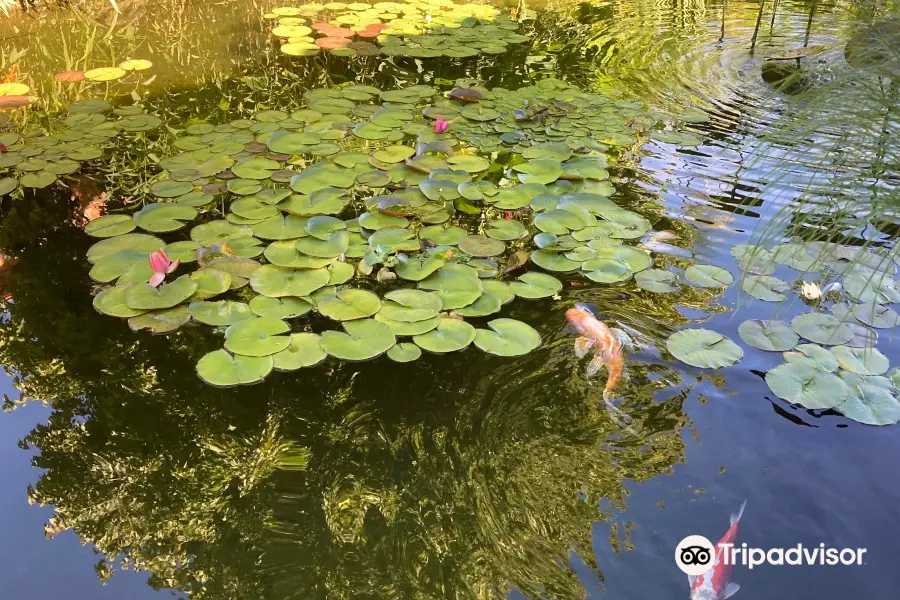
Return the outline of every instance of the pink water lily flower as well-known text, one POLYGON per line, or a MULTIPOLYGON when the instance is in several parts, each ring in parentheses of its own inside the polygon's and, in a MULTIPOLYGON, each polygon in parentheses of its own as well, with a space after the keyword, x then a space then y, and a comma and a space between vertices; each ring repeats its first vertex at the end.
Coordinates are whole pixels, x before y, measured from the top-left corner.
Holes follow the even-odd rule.
POLYGON ((449 123, 445 120, 441 118, 437 118, 434 125, 433 131, 436 133, 442 133, 446 132, 449 128, 449 123))
POLYGON ((147 281, 152 287, 157 287, 163 283, 167 274, 172 273, 180 264, 180 260, 171 261, 164 251, 159 250, 152 253, 149 258, 150 265, 155 274, 147 281))

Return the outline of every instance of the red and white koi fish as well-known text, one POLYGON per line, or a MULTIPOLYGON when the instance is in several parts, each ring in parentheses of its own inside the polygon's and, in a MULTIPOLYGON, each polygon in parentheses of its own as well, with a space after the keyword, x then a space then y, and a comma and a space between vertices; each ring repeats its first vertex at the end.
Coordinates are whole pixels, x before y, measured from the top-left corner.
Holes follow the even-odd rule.
POLYGON ((704 574, 697 577, 689 576, 691 593, 690 600, 723 600, 731 597, 741 588, 738 584, 729 581, 733 566, 730 562, 726 564, 724 554, 730 546, 735 544, 738 531, 738 525, 747 504, 744 500, 737 513, 730 516, 730 527, 719 541, 716 547, 716 552, 712 569, 704 574))
POLYGON ((575 307, 567 310, 566 315, 569 322, 579 335, 575 342, 575 353, 578 358, 584 357, 588 352, 593 351, 594 355, 587 368, 587 376, 590 377, 599 372, 604 365, 608 368, 608 376, 604 391, 604 398, 608 398, 612 393, 616 385, 624 373, 624 349, 631 346, 631 339, 625 332, 620 329, 609 327, 597 319, 590 307, 584 304, 578 303, 575 307))

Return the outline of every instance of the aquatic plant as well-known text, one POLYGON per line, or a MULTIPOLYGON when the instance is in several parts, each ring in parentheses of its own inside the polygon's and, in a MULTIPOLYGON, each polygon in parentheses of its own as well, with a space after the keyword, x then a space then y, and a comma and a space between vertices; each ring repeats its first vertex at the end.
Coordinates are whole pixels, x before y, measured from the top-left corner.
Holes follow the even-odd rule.
MULTIPOLYGON (((119 213, 97 219, 86 230, 101 239, 87 252, 94 281, 117 284, 95 296, 96 309, 159 333, 172 331, 190 319, 225 326, 225 348, 199 361, 198 372, 208 382, 223 386, 257 381, 270 371, 317 365, 326 354, 344 360, 365 360, 383 354, 406 362, 420 355, 396 337, 411 336, 411 344, 435 354, 461 350, 473 343, 484 351, 505 356, 528 353, 539 345, 538 333, 524 323, 496 318, 480 330, 461 319, 492 316, 517 296, 533 300, 557 295, 563 286, 555 276, 527 272, 510 284, 497 279, 525 266, 524 259, 551 273, 582 272, 589 279, 608 283, 625 281, 653 264, 649 252, 623 242, 640 238, 651 229, 649 220, 612 202, 606 153, 612 145, 638 144, 638 137, 623 123, 640 118, 652 127, 658 118, 643 115, 636 104, 580 91, 559 81, 549 80, 515 91, 467 87, 442 99, 427 85, 387 91, 355 83, 338 89, 310 89, 304 94, 308 107, 296 111, 262 110, 252 117, 216 125, 197 122, 173 143, 182 152, 159 161, 164 170, 147 189, 155 199, 130 216, 119 213), (156 288, 145 283, 153 274, 147 257, 158 251, 199 269, 156 288), (314 311, 343 326, 344 331, 295 334, 287 321, 314 311), (189 239, 166 241, 154 234, 178 232, 198 216, 204 220, 190 230, 189 239), (421 291, 417 294, 378 294, 379 286, 395 287, 405 282, 421 291), (223 195, 230 198, 225 218, 214 219, 223 195), (437 120, 453 124, 435 132, 437 120)), ((678 276, 656 270, 639 285, 650 291, 670 291, 678 276)))

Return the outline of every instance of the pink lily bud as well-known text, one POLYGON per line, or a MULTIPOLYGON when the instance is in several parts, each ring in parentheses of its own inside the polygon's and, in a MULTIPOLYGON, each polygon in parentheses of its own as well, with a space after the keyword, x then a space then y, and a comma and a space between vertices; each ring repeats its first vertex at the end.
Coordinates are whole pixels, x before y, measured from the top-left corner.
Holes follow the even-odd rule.
POLYGON ((171 273, 179 266, 180 260, 171 261, 166 254, 162 250, 158 250, 150 255, 149 262, 154 274, 148 282, 151 286, 156 287, 163 283, 166 274, 171 273))
POLYGON ((435 122, 433 130, 436 133, 441 133, 446 132, 449 128, 449 123, 445 120, 441 118, 437 118, 435 122))

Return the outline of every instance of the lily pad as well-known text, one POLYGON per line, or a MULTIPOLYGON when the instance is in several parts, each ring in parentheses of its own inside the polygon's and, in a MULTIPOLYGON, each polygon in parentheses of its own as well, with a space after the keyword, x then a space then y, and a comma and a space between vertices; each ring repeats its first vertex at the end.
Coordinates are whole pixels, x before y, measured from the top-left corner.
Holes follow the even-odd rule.
POLYGON ((128 250, 148 255, 155 251, 160 249, 165 245, 163 241, 157 237, 138 233, 130 233, 101 240, 89 248, 87 252, 87 258, 92 263, 96 263, 102 259, 113 255, 119 252, 128 250))
POLYGON ((728 271, 720 267, 712 265, 691 265, 685 269, 684 277, 690 282, 702 287, 713 288, 727 287, 733 283, 734 279, 733 275, 728 271))
POLYGON ((193 295, 198 286, 194 280, 185 275, 170 283, 166 283, 157 288, 145 283, 139 283, 129 287, 126 294, 126 304, 130 307, 137 310, 155 310, 171 308, 184 301, 193 295))
POLYGON ((877 304, 871 303, 869 304, 855 305, 852 310, 853 316, 863 323, 876 328, 893 328, 900 324, 900 315, 891 308, 877 304))
POLYGON ((127 73, 125 69, 118 67, 105 67, 88 70, 84 72, 85 79, 92 81, 106 82, 118 79, 126 75, 127 73))
POLYGON ((786 293, 791 289, 789 284, 778 278, 764 275, 745 275, 742 281, 741 289, 753 297, 765 301, 779 302, 786 298, 786 293))
POLYGON ((890 425, 900 421, 900 402, 892 392, 880 386, 867 383, 861 383, 849 386, 850 392, 847 401, 836 407, 839 412, 848 418, 864 424, 873 425, 890 425))
POLYGON ((346 321, 365 318, 374 315, 380 310, 382 305, 377 295, 366 290, 358 289, 346 289, 337 292, 334 296, 320 300, 317 305, 317 309, 320 314, 339 321, 346 321))
POLYGON ((189 321, 191 316, 187 306, 180 305, 169 309, 148 312, 140 315, 129 318, 128 323, 129 327, 134 331, 146 329, 155 334, 162 334, 169 333, 177 329, 189 321))
POLYGON ((575 270, 581 267, 582 263, 570 260, 558 253, 542 249, 532 252, 530 258, 537 265, 549 271, 560 272, 567 272, 575 270))
POLYGON ((453 310, 467 306, 475 301, 483 292, 483 285, 476 275, 470 276, 462 272, 441 269, 418 283, 420 289, 433 291, 441 298, 444 310, 453 310))
POLYGON ((230 289, 232 277, 229 273, 212 268, 207 267, 197 270, 189 275, 199 285, 191 298, 197 300, 204 300, 223 293, 230 289))
POLYGON ((225 300, 221 300, 216 302, 198 301, 191 302, 188 308, 192 318, 196 321, 210 325, 217 326, 226 326, 255 317, 246 303, 225 300))
POLYGON ((837 371, 839 367, 838 361, 834 354, 827 349, 815 344, 801 344, 796 346, 795 351, 784 352, 784 357, 787 362, 803 362, 798 360, 800 358, 812 360, 818 370, 829 372, 837 371))
POLYGON ((556 278, 546 274, 535 272, 529 272, 520 276, 517 281, 509 284, 510 291, 517 296, 524 298, 533 299, 546 298, 556 295, 562 288, 562 283, 556 278))
POLYGON ((488 257, 500 255, 505 251, 506 247, 505 242, 483 235, 470 235, 459 243, 459 250, 476 257, 488 257))
POLYGON ((274 298, 260 295, 251 299, 249 305, 249 309, 258 316, 279 319, 288 319, 301 316, 309 312, 313 307, 310 303, 301 298, 290 297, 274 298))
POLYGON ((362 319, 358 320, 347 321, 342 324, 346 332, 326 331, 321 334, 320 346, 330 355, 343 360, 354 361, 362 361, 377 357, 395 345, 396 337, 388 325, 373 319, 362 319))
POLYGON ((844 344, 853 339, 854 335, 852 329, 833 316, 814 312, 799 315, 792 320, 791 325, 792 329, 803 338, 815 343, 823 345, 837 345, 844 344))
POLYGON ((146 312, 146 310, 134 309, 129 307, 126 302, 126 294, 129 286, 119 285, 102 290, 93 300, 93 306, 99 312, 111 316, 123 318, 128 318, 140 315, 146 312))
POLYGON ((198 215, 197 210, 189 206, 175 203, 157 203, 146 205, 140 210, 134 214, 134 221, 140 228, 153 233, 159 233, 175 231, 185 226, 186 222, 195 219, 198 215))
POLYGON ((219 387, 229 387, 257 383, 263 380, 273 368, 273 361, 271 356, 259 357, 250 357, 237 355, 233 356, 225 350, 217 350, 207 354, 198 361, 197 368, 198 374, 202 380, 211 385, 219 387))
POLYGON ((302 297, 308 296, 313 292, 328 284, 330 275, 326 268, 300 270, 280 267, 269 265, 265 265, 255 270, 250 278, 250 285, 257 293, 274 298, 289 296, 302 297))
POLYGON ((510 241, 519 239, 527 235, 527 230, 522 222, 510 219, 501 219, 489 221, 484 233, 489 237, 498 240, 510 241))
POLYGON ((696 329, 685 329, 674 333, 667 339, 666 344, 668 350, 675 358, 692 366, 702 368, 717 368, 730 366, 738 362, 743 357, 743 352, 740 347, 727 337, 711 330, 698 328, 696 329))
POLYGON ((386 294, 379 314, 391 320, 403 322, 417 322, 436 317, 444 306, 439 295, 421 290, 403 289, 397 289, 386 294))
POLYGON ((161 198, 174 198, 185 194, 189 192, 193 189, 193 185, 189 182, 181 181, 176 181, 171 179, 159 180, 151 186, 150 193, 161 198))
POLYGON ((429 258, 422 261, 415 259, 411 259, 404 263, 397 264, 395 268, 397 274, 400 278, 412 281, 421 281, 430 276, 444 265, 446 261, 436 258, 429 258))
POLYGON ((889 276, 881 272, 865 270, 851 273, 845 277, 843 281, 844 289, 853 297, 859 301, 867 304, 874 303, 880 304, 900 302, 900 291, 897 287, 897 282, 889 276))
POLYGON ((411 362, 416 360, 421 357, 422 352, 420 348, 413 343, 405 342, 403 343, 397 343, 387 351, 387 356, 392 360, 399 363, 411 362))
POLYGON ((841 369, 860 375, 872 376, 873 375, 881 375, 887 372, 889 368, 889 359, 876 348, 853 348, 845 346, 834 346, 831 351, 837 359, 841 369))
POLYGON ((786 351, 792 349, 799 341, 799 337, 786 322, 771 320, 747 320, 740 324, 738 331, 741 338, 748 344, 756 348, 767 351, 786 351))
POLYGON ((130 215, 118 214, 109 214, 96 219, 88 223, 85 227, 85 232, 92 237, 103 238, 107 238, 122 235, 133 231, 137 225, 134 220, 130 215))
POLYGON ((471 325, 462 320, 450 318, 441 318, 439 325, 434 329, 425 334, 414 336, 413 341, 421 348, 427 351, 440 354, 462 350, 470 345, 474 340, 476 336, 475 328, 471 325))
POLYGON ((670 293, 679 291, 678 278, 676 274, 665 270, 657 269, 646 269, 635 274, 635 283, 642 289, 653 292, 660 293, 670 293))
POLYGON ((477 329, 474 342, 477 347, 488 353, 500 356, 523 356, 540 346, 541 340, 539 333, 529 325, 514 319, 501 318, 487 322, 491 330, 477 329))
POLYGON ((275 369, 281 371, 291 371, 320 364, 327 357, 327 353, 321 346, 321 337, 312 333, 293 333, 290 337, 290 346, 272 356, 275 369))
POLYGON ((765 379, 768 386, 775 395, 782 399, 795 404, 799 404, 809 409, 827 409, 834 408, 845 402, 850 393, 849 388, 841 378, 834 374, 817 369, 813 361, 799 361, 781 365, 767 372, 765 379))
POLYGON ((229 326, 225 332, 225 349, 235 354, 255 357, 268 356, 284 350, 290 343, 290 336, 280 335, 290 331, 290 325, 279 319, 258 317, 256 318, 243 320, 229 326))

